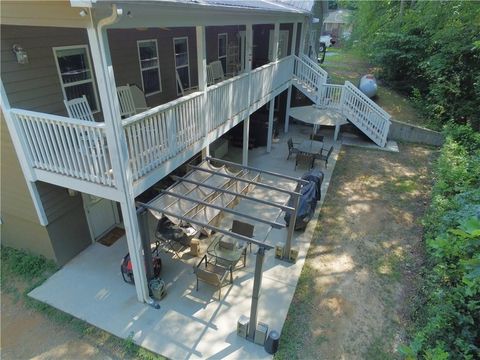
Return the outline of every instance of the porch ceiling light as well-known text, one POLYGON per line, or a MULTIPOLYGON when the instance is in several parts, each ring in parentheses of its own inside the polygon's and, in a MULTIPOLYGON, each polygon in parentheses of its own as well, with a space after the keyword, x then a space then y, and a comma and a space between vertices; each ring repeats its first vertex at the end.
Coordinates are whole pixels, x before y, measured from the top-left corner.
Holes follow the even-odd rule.
POLYGON ((18 44, 14 44, 12 48, 12 50, 16 56, 17 62, 20 64, 27 64, 29 63, 28 56, 26 51, 22 46, 18 44))

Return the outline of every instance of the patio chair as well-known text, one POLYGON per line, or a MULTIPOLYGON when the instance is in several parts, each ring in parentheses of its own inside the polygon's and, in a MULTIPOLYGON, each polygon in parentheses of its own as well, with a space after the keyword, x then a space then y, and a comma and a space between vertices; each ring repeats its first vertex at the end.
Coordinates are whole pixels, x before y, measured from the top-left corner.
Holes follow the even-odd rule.
POLYGON ((181 95, 184 96, 185 96, 196 91, 198 91, 198 86, 191 87, 187 89, 184 89, 180 77, 178 73, 178 71, 176 71, 176 78, 177 84, 180 90, 181 95))
POLYGON ((207 255, 204 256, 197 265, 193 267, 194 273, 196 276, 196 291, 198 291, 199 281, 202 281, 206 283, 216 287, 219 292, 219 302, 221 299, 221 288, 228 283, 228 276, 230 273, 230 279, 229 283, 233 283, 233 279, 232 275, 231 268, 217 265, 208 261, 207 255), (203 262, 204 266, 201 266, 203 262))
POLYGON ((322 149, 319 154, 316 155, 315 158, 320 160, 325 161, 325 168, 327 168, 329 158, 333 150, 333 146, 332 145, 325 156, 323 153, 328 150, 324 149, 322 149))
POLYGON ((78 119, 82 120, 95 122, 95 120, 87 99, 84 94, 82 97, 69 100, 64 100, 65 107, 70 118, 78 119))
POLYGON ((116 89, 118 100, 119 100, 121 117, 123 118, 127 118, 136 114, 135 104, 133 98, 129 85, 128 84, 124 86, 118 86, 116 89))
POLYGON ((294 143, 292 139, 292 138, 289 138, 287 142, 289 154, 288 153, 287 159, 287 161, 292 154, 297 154, 299 151, 299 149, 294 146, 298 143, 294 143))
POLYGON ((185 234, 181 227, 172 223, 167 217, 163 217, 158 221, 157 226, 155 233, 155 238, 162 243, 163 247, 169 249, 179 258, 181 258, 179 252, 190 246, 191 241, 193 237, 185 234))
POLYGON ((222 61, 216 60, 207 65, 207 84, 210 85, 223 81, 225 78, 223 66, 221 62, 222 61))
MULTIPOLYGON (((253 238, 254 232, 254 225, 244 222, 237 220, 233 220, 232 223, 232 227, 230 231, 234 233, 242 235, 251 238, 253 238)), ((244 267, 246 264, 246 249, 245 247, 244 256, 244 267)), ((250 254, 251 252, 252 244, 250 241, 248 244, 250 249, 250 254)))
POLYGON ((309 169, 313 168, 314 164, 314 160, 315 158, 313 154, 306 153, 302 152, 299 152, 296 154, 295 167, 294 169, 296 170, 296 168, 299 164, 303 164, 309 168, 307 169, 309 169))

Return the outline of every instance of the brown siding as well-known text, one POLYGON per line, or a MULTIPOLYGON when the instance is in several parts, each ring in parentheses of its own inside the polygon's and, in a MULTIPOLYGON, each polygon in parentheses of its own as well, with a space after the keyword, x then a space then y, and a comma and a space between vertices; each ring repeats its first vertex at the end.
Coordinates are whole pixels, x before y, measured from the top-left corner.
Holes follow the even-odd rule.
POLYGON ((82 29, 66 28, 40 27, 1 25, 1 75, 11 106, 24 109, 62 115, 67 115, 63 102, 63 95, 52 48, 60 46, 83 45, 89 44, 86 30, 82 29), (12 49, 13 44, 19 44, 28 52, 29 64, 18 64, 12 49))
POLYGON ((175 68, 173 45, 173 38, 178 37, 188 37, 189 53, 190 77, 191 85, 195 87, 198 83, 196 49, 196 35, 195 28, 189 27, 183 28, 168 28, 164 29, 156 28, 142 30, 130 29, 113 29, 108 31, 109 42, 112 61, 117 86, 128 84, 137 86, 142 90, 142 83, 139 64, 137 45, 138 40, 156 39, 157 43, 160 60, 160 68, 162 88, 162 92, 157 94, 146 97, 148 106, 152 107, 172 100, 179 97, 177 94, 175 68))
POLYGON ((25 249, 44 256, 51 259, 55 259, 55 255, 46 228, 40 225, 34 205, 29 193, 24 176, 19 163, 2 113, 0 111, 1 124, 0 128, 1 138, 1 157, 0 161, 1 167, 1 211, 2 225, 0 225, 1 231, 1 239, 3 244, 9 246, 19 249, 25 249))

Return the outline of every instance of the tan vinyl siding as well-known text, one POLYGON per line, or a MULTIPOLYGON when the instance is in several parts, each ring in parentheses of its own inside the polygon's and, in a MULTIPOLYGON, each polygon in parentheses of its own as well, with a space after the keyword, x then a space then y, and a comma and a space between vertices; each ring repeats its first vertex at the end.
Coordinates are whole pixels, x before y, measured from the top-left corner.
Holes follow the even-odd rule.
POLYGON ((153 107, 167 102, 179 97, 177 94, 173 42, 173 38, 178 37, 188 37, 190 74, 190 81, 192 86, 196 86, 198 83, 196 51, 196 35, 195 28, 191 27, 183 28, 171 28, 165 29, 155 28, 151 28, 143 30, 129 29, 116 29, 108 30, 108 35, 113 68, 117 87, 125 84, 136 85, 142 90, 142 83, 139 64, 137 45, 137 40, 142 40, 157 39, 158 51, 160 59, 160 72, 163 92, 146 97, 148 106, 153 107))
POLYGON ((2 225, 0 225, 1 231, 1 240, 4 245, 20 249, 24 249, 44 256, 51 259, 55 259, 55 255, 50 240, 47 230, 44 226, 40 225, 34 205, 27 187, 26 182, 17 157, 2 113, 0 111, 1 125, 0 123, 1 143, 1 209, 2 225))
POLYGON ((63 95, 52 48, 60 46, 83 45, 89 44, 86 29, 42 27, 1 25, 1 75, 10 104, 13 107, 66 116, 66 112, 63 100, 63 95), (28 52, 29 64, 18 64, 15 55, 12 51, 13 44, 19 44, 28 52))
POLYGON ((10 25, 47 26, 72 27, 87 27, 90 20, 88 16, 83 17, 79 16, 80 8, 71 8, 69 0, 43 1, 8 1, 2 0, 1 5, 1 23, 10 25))

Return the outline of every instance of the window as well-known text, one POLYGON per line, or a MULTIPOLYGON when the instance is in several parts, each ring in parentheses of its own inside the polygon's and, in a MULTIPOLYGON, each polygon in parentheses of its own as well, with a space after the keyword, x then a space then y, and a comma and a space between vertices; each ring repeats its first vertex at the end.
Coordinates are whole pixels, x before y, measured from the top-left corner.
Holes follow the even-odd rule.
MULTIPOLYGON (((188 43, 188 37, 183 37, 179 38, 173 38, 174 46, 175 69, 177 73, 183 88, 185 91, 191 87, 190 82, 189 58, 188 43)), ((181 94, 181 89, 177 84, 177 95, 181 94)))
POLYGON ((222 34, 218 34, 218 60, 221 61, 223 68, 224 73, 226 73, 227 69, 226 67, 227 63, 227 42, 228 38, 227 37, 227 33, 220 33, 222 34))
POLYGON ((146 96, 162 92, 158 52, 157 40, 142 40, 137 42, 140 69, 141 73, 143 90, 146 96))
POLYGON ((81 97, 85 95, 89 103, 92 112, 98 112, 99 110, 97 93, 88 49, 87 45, 80 45, 78 46, 54 47, 53 49, 63 94, 65 99, 69 100, 81 97))

